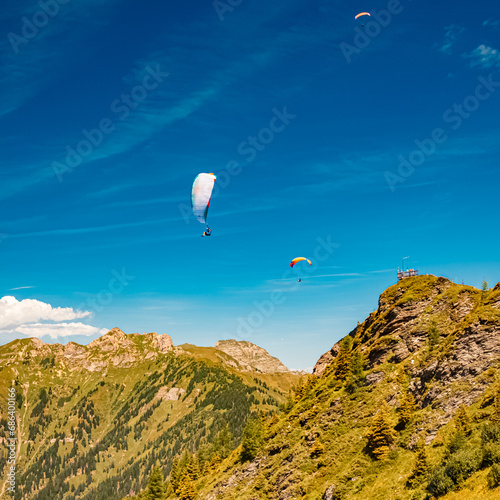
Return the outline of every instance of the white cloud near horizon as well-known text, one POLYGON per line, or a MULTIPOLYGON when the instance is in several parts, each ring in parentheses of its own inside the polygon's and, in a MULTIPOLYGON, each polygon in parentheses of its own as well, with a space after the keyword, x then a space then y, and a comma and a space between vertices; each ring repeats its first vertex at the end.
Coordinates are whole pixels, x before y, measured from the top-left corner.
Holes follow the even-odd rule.
POLYGON ((33 299, 25 299, 18 301, 14 296, 5 296, 0 299, 0 329, 13 329, 19 326, 42 320, 58 322, 88 317, 92 316, 89 311, 76 311, 69 307, 65 308, 59 307, 54 308, 49 304, 33 299))
POLYGON ((40 338, 46 336, 54 339, 79 335, 82 336, 91 336, 97 334, 103 335, 110 330, 103 328, 100 329, 80 322, 75 322, 73 323, 59 323, 53 324, 39 323, 27 324, 16 327, 15 331, 26 335, 30 337, 36 337, 40 338))
POLYGON ((109 329, 100 328, 79 322, 69 322, 72 320, 91 317, 92 313, 88 311, 81 311, 68 307, 54 307, 50 304, 34 299, 17 300, 14 296, 5 296, 0 298, 0 334, 20 334, 39 338, 48 336, 53 339, 76 336, 104 335, 109 329))

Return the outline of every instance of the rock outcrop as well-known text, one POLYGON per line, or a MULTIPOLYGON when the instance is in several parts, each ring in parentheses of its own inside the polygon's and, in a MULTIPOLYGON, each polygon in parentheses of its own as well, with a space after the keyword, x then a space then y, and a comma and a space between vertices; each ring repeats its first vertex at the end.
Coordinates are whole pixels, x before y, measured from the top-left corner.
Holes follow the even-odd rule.
POLYGON ((290 370, 277 358, 272 356, 264 349, 247 341, 238 341, 232 339, 228 340, 221 340, 216 343, 215 348, 226 353, 236 360, 239 364, 241 369, 245 371, 257 371, 264 373, 289 372, 290 370))
MULTIPOLYGON (((486 294, 470 286, 458 285, 445 278, 428 275, 405 279, 390 287, 380 296, 377 310, 349 334, 366 360, 366 370, 374 370, 379 365, 387 361, 400 365, 411 379, 410 389, 421 408, 431 405, 442 410, 443 414, 439 424, 446 423, 460 405, 469 405, 479 399, 491 381, 487 374, 488 369, 495 366, 500 355, 500 313, 495 312, 500 306, 500 283, 491 291, 486 294)), ((314 374, 321 376, 328 365, 334 361, 339 351, 340 340, 327 352, 321 356, 313 370, 314 374)), ((367 383, 372 384, 378 382, 375 372, 367 377, 367 383)))

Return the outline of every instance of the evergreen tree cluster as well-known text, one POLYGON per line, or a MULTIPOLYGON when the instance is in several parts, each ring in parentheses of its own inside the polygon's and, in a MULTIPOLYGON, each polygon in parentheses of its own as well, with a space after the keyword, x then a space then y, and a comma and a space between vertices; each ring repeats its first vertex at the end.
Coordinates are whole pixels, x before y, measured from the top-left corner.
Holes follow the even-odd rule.
POLYGON ((324 373, 323 377, 332 377, 332 383, 339 381, 345 384, 346 390, 351 393, 355 391, 362 383, 364 379, 364 359, 359 350, 354 349, 353 340, 351 336, 346 336, 340 343, 339 351, 333 362, 328 365, 324 373))
POLYGON ((252 415, 248 420, 243 431, 241 445, 242 448, 241 453, 241 457, 242 461, 253 460, 261 449, 264 441, 264 424, 260 415, 252 415))
POLYGON ((446 442, 446 451, 441 462, 429 472, 427 488, 428 492, 436 497, 442 496, 460 487, 466 479, 480 469, 490 468, 487 476, 489 486, 493 488, 500 484, 500 433, 500 426, 495 419, 499 416, 495 407, 491 415, 490 422, 483 422, 479 428, 474 428, 465 406, 461 406, 457 411, 454 420, 454 431, 446 442), (478 445, 476 440, 470 437, 474 431, 480 435, 480 444, 478 445))
POLYGON ((387 457, 391 447, 394 443, 396 433, 391 422, 389 405, 384 401, 378 411, 373 418, 370 428, 366 437, 367 441, 367 448, 376 459, 383 459, 387 457))

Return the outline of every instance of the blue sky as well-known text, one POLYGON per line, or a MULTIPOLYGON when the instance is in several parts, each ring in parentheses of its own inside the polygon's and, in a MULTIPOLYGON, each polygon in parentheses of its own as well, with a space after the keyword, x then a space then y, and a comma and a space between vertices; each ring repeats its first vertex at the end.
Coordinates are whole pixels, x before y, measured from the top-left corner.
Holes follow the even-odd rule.
POLYGON ((500 78, 500 12, 497 3, 413 2, 409 0, 347 2, 315 0, 217 2, 194 0, 188 3, 70 0, 49 2, 8 1, 0 14, 0 138, 3 152, 0 162, 0 335, 2 343, 31 334, 50 342, 89 342, 116 325, 127 333, 155 331, 172 335, 175 344, 213 345, 220 338, 238 338, 260 344, 292 368, 311 368, 320 355, 376 308, 379 294, 394 282, 403 256, 407 266, 479 287, 484 278, 492 285, 500 281, 498 214, 500 78), (191 183, 199 172, 215 172, 218 178, 209 213, 213 237, 200 239, 203 228, 189 213, 191 183), (313 260, 312 267, 302 266, 301 283, 289 271, 289 261, 300 254, 313 260), (373 15, 353 20, 360 10, 373 15))

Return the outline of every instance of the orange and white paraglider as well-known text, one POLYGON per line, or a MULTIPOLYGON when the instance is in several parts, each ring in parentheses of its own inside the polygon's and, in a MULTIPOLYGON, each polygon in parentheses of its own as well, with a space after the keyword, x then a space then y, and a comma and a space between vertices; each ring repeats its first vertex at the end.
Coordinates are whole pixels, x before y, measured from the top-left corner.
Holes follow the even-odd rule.
MULTIPOLYGON (((298 262, 305 261, 310 265, 312 264, 310 260, 304 257, 297 257, 293 259, 290 264, 290 267, 293 268, 298 262)), ((301 278, 298 278, 298 281, 301 282, 301 278)))
POLYGON ((216 177, 213 173, 200 173, 195 179, 192 187, 191 202, 193 213, 200 223, 206 224, 206 229, 202 235, 203 236, 211 236, 211 230, 206 222, 212 194, 216 177))
MULTIPOLYGON (((355 21, 356 20, 361 17, 364 16, 370 16, 371 18, 371 14, 367 12, 362 12, 358 13, 355 17, 355 21)), ((364 24, 361 25, 364 26, 364 24)))

